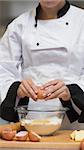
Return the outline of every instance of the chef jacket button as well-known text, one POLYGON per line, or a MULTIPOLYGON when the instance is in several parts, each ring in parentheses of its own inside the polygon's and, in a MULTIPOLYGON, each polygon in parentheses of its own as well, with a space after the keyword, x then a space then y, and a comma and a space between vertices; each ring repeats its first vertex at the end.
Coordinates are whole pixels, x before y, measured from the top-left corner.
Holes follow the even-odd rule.
POLYGON ((66 21, 66 25, 69 25, 68 21, 67 23, 66 21))
POLYGON ((37 46, 39 46, 39 43, 37 43, 37 46))

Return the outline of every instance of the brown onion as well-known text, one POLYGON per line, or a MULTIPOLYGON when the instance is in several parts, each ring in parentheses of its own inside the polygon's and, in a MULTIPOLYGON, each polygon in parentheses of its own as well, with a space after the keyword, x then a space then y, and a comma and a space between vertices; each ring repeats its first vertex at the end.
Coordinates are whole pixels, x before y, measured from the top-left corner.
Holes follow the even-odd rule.
POLYGON ((8 141, 13 140, 14 136, 15 138, 16 131, 14 129, 14 132, 11 128, 7 128, 3 130, 1 134, 2 139, 6 140, 10 140, 8 141))
POLYGON ((84 150, 84 141, 83 139, 80 145, 80 150, 84 150))
POLYGON ((29 131, 28 134, 29 140, 33 142, 38 142, 42 139, 41 138, 38 134, 33 131, 29 131))

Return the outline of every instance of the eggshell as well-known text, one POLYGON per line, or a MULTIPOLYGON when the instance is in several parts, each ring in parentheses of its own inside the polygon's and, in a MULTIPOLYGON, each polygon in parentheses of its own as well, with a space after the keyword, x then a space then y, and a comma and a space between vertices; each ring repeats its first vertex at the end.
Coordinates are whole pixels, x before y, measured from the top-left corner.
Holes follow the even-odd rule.
POLYGON ((45 95, 44 97, 44 90, 39 87, 38 88, 37 99, 44 99, 45 95))
POLYGON ((16 137, 16 140, 21 141, 26 141, 28 136, 28 132, 26 131, 21 131, 17 133, 15 137, 16 137))

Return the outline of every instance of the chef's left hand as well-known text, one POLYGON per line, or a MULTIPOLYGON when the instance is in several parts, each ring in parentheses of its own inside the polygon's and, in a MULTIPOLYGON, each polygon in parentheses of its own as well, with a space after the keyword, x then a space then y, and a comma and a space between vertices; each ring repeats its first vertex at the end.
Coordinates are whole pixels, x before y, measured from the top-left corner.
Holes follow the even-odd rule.
POLYGON ((55 98, 62 98, 62 100, 67 101, 71 99, 71 96, 68 88, 63 81, 59 80, 55 80, 51 81, 47 83, 42 86, 42 89, 45 89, 45 94, 44 92, 45 98, 45 100, 49 100, 55 98))

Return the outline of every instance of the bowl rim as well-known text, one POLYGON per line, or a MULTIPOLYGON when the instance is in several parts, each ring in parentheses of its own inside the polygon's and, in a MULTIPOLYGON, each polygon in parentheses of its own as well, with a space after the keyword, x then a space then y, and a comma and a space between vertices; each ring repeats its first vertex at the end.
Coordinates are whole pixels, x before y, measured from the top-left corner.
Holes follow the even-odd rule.
MULTIPOLYGON (((45 109, 47 108, 43 107, 40 106, 36 108, 38 109, 34 108, 28 108, 28 105, 21 105, 23 106, 18 106, 14 107, 15 111, 21 112, 25 112, 23 111, 28 112, 28 111, 35 112, 55 112, 59 111, 60 112, 64 112, 69 111, 69 108, 67 107, 63 108, 65 107, 59 108, 54 108, 56 107, 52 108, 51 108, 47 110, 45 109), (24 108, 26 109, 23 109, 24 108)), ((48 106, 48 105, 47 104, 47 106, 48 106)), ((50 105, 49 106, 50 108, 50 105)), ((52 106, 52 105, 51 104, 51 106, 52 106)), ((54 106, 54 105, 53 104, 53 106, 54 106)))

